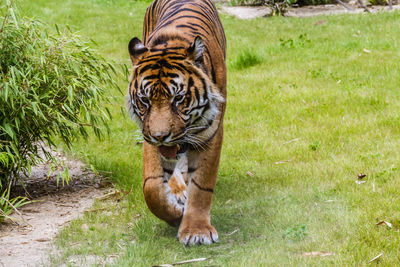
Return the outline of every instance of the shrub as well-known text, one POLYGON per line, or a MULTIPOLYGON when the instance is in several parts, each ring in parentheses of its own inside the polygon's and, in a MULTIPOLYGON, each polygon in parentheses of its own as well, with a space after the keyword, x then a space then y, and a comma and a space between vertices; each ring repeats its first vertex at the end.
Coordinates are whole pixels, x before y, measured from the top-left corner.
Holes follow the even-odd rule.
POLYGON ((262 5, 266 2, 263 0, 231 0, 231 4, 234 5, 244 5, 257 6, 262 5))
MULTIPOLYGON (((278 8, 284 10, 285 6, 290 6, 294 4, 296 4, 300 6, 311 5, 318 5, 327 4, 338 3, 334 0, 261 0, 231 0, 230 4, 235 5, 242 5, 255 6, 259 6, 264 5, 269 6, 274 10, 278 8)), ((382 0, 375 0, 378 1, 384 1, 382 0)))
MULTIPOLYGON (((336 4, 338 3, 334 0, 297 0, 296 3, 297 4, 300 6, 313 5, 317 5, 332 4, 336 4)), ((343 1, 346 2, 348 1, 343 1)))
POLYGON ((4 16, 0 17, 0 195, 8 189, 8 184, 15 181, 18 172, 29 173, 30 167, 44 160, 39 156, 40 151, 44 153, 46 160, 55 161, 44 146, 53 146, 55 136, 69 145, 74 138, 79 136, 88 137, 88 126, 99 138, 102 134, 101 128, 106 128, 110 114, 103 104, 106 99, 104 95, 105 88, 118 87, 113 79, 115 71, 112 65, 108 63, 91 49, 85 41, 68 29, 61 31, 56 27, 50 34, 46 25, 38 21, 19 18, 16 14, 14 6, 6 0, 6 6, 0 7, 4 16))

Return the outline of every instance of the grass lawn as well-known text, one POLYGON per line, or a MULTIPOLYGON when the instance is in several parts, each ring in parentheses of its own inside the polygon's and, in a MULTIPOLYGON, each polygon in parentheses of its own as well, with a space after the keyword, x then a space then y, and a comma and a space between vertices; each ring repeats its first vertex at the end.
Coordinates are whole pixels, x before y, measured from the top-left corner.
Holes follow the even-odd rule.
MULTIPOLYGON (((53 265, 62 264, 84 266, 89 262, 100 264, 106 259, 115 258, 109 265, 120 266, 147 266, 203 257, 211 259, 191 266, 215 265, 220 266, 366 266, 370 260, 382 252, 381 260, 373 262, 386 267, 400 264, 400 28, 400 12, 304 18, 266 18, 244 21, 222 15, 228 43, 228 102, 225 120, 225 137, 218 181, 214 197, 211 221, 219 232, 220 242, 214 245, 185 248, 175 238, 177 231, 152 215, 145 205, 141 190, 141 146, 136 145, 137 128, 131 120, 121 115, 121 109, 124 105, 124 96, 116 91, 109 92, 114 116, 109 137, 102 141, 93 138, 86 142, 76 142, 71 153, 106 173, 120 190, 128 190, 133 186, 133 191, 119 202, 109 200, 95 203, 94 209, 98 209, 73 222, 60 233, 57 243, 61 253, 53 258, 53 265), (314 251, 333 252, 329 257, 307 257, 302 254, 314 251), (375 225, 380 219, 392 223, 392 228, 375 225), (356 184, 358 173, 365 173, 364 183, 356 184), (96 255, 96 262, 88 261, 96 255)), ((52 0, 19 0, 22 14, 53 24, 69 25, 83 35, 96 41, 98 50, 107 58, 118 63, 130 64, 126 45, 133 36, 141 36, 144 13, 149 1, 103 0, 62 1, 52 0)), ((120 80, 121 90, 125 91, 127 81, 120 80)))

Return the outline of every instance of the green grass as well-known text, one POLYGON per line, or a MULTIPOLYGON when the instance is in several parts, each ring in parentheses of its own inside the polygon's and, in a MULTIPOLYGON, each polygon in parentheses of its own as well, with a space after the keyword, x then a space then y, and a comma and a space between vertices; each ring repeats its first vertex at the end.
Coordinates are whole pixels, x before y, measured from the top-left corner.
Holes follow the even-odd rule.
POLYGON ((251 67, 255 65, 259 64, 263 61, 262 58, 259 57, 257 53, 252 50, 248 49, 246 49, 237 56, 235 61, 231 64, 234 69, 240 70, 251 67))
MULTIPOLYGON (((383 266, 400 265, 400 89, 400 43, 399 12, 305 18, 273 18, 242 21, 222 15, 228 43, 228 103, 225 121, 225 137, 219 175, 212 210, 212 222, 219 232, 220 243, 209 246, 185 248, 175 238, 177 230, 158 220, 146 208, 141 191, 141 148, 135 141, 137 128, 131 120, 121 115, 120 109, 124 104, 124 96, 117 92, 108 92, 116 99, 111 107, 114 116, 109 137, 100 142, 93 138, 88 142, 76 142, 71 152, 97 168, 108 173, 117 188, 127 190, 133 186, 132 193, 119 202, 110 200, 96 203, 93 209, 103 208, 73 222, 61 232, 57 241, 60 254, 54 257, 54 264, 86 265, 70 260, 78 255, 83 259, 98 255, 98 265, 105 259, 114 258, 113 266, 147 266, 203 257, 212 259, 192 266, 216 265, 222 266, 367 266, 369 260, 383 252, 379 264, 383 266), (335 255, 324 257, 301 257, 302 252, 329 251, 335 255), (367 173, 366 183, 357 185, 357 173, 367 173), (376 225, 377 219, 392 222, 393 229, 376 225), (318 25, 318 20, 327 20, 326 24, 318 25), (241 59, 242 52, 250 54, 241 59)), ((23 14, 39 18, 51 24, 67 24, 98 43, 101 54, 119 63, 129 64, 127 44, 131 37, 141 35, 142 21, 148 2, 115 0, 58 1, 54 0, 22 0, 20 4, 23 14)), ((123 92, 127 85, 127 81, 119 81, 123 92)))

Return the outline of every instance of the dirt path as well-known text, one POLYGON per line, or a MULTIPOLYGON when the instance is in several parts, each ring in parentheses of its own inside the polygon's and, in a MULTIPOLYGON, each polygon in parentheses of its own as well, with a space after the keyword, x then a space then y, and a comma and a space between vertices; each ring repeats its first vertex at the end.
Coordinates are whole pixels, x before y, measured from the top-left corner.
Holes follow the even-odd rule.
MULTIPOLYGON (((30 195, 34 197, 36 202, 27 205, 20 209, 22 215, 25 222, 20 222, 16 224, 9 221, 0 225, 0 266, 12 267, 15 266, 41 266, 48 261, 49 252, 55 250, 54 246, 52 241, 60 230, 72 220, 80 216, 84 211, 92 205, 94 198, 98 197, 104 194, 106 184, 92 172, 86 169, 84 164, 80 161, 68 159, 59 153, 55 153, 58 158, 62 160, 69 169, 72 179, 67 187, 57 187, 56 182, 56 173, 48 177, 49 166, 45 164, 33 168, 31 177, 26 180, 26 187, 30 195)), ((15 212, 12 217, 21 218, 15 212)))
MULTIPOLYGON (((364 9, 355 5, 348 4, 353 10, 349 10, 340 5, 335 5, 331 4, 329 5, 307 6, 295 8, 291 7, 286 10, 285 16, 290 17, 306 17, 322 15, 344 14, 345 13, 352 14, 361 13, 365 12, 364 9)), ((237 6, 233 7, 227 6, 221 6, 221 12, 232 15, 240 19, 253 19, 253 18, 270 16, 272 12, 270 8, 263 6, 253 7, 237 6)), ((389 6, 372 6, 367 8, 369 8, 372 14, 381 11, 389 11, 389 6)), ((393 10, 400 10, 400 5, 393 5, 393 10)))

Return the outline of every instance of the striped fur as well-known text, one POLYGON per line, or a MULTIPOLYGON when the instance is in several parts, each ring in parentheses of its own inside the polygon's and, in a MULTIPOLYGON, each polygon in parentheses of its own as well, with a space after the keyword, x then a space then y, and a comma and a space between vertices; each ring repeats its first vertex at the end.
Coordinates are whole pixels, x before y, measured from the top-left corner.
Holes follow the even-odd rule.
MULTIPOLYGON (((146 202, 155 215, 171 224, 178 224, 183 217, 179 233, 187 231, 192 234, 185 223, 185 213, 192 213, 200 207, 192 206, 190 201, 180 208, 170 203, 171 191, 166 183, 161 183, 155 179, 146 179, 146 177, 161 177, 167 181, 172 176, 163 170, 174 168, 175 161, 170 162, 158 154, 157 146, 168 146, 189 147, 184 156, 188 164, 185 169, 196 169, 191 174, 187 185, 190 199, 190 191, 199 190, 207 194, 212 194, 215 185, 222 139, 222 122, 225 110, 226 88, 226 70, 225 66, 226 42, 223 28, 212 0, 155 0, 147 10, 144 21, 143 42, 133 37, 128 46, 133 66, 128 92, 127 103, 130 115, 141 127, 145 141, 144 148, 144 181, 143 186, 146 202), (203 168, 209 168, 210 175, 204 175, 203 168), (168 197, 154 192, 164 190, 168 197)), ((208 243, 215 239, 216 232, 214 228, 214 239, 212 234, 203 242, 196 239, 196 243, 208 243)), ((212 197, 206 196, 211 200, 202 209, 208 210, 204 216, 208 217, 212 197)), ((182 237, 181 241, 191 244, 193 240, 182 237)), ((210 229, 209 220, 205 228, 210 229)), ((192 197, 198 197, 196 191, 192 197)))

